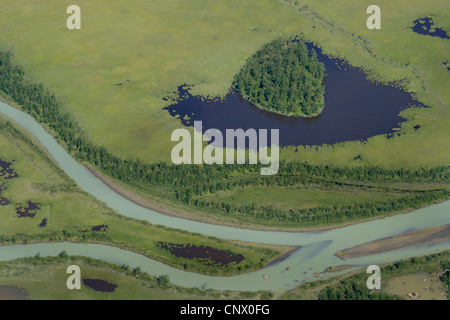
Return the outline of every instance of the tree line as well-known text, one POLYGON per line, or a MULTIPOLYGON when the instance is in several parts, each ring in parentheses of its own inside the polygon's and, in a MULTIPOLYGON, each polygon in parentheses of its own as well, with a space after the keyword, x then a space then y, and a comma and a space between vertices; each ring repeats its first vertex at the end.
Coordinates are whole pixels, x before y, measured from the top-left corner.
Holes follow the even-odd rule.
POLYGON ((254 203, 243 205, 236 205, 228 202, 196 200, 192 200, 195 207, 209 210, 213 210, 229 216, 251 221, 280 222, 284 223, 289 222, 301 227, 329 224, 335 224, 370 218, 393 212, 397 212, 412 208, 418 208, 434 201, 448 197, 450 192, 444 190, 438 191, 409 195, 396 199, 390 199, 357 203, 346 205, 334 204, 336 205, 321 206, 305 209, 281 209, 270 206, 261 206, 254 203))

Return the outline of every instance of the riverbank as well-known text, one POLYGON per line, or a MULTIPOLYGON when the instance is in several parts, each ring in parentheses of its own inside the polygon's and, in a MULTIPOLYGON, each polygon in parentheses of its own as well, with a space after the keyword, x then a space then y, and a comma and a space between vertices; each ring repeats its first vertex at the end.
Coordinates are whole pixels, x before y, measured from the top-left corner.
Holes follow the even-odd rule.
POLYGON ((137 189, 129 185, 123 183, 106 175, 88 164, 84 164, 89 171, 112 190, 132 202, 147 209, 153 210, 159 213, 184 219, 211 224, 236 228, 263 231, 285 232, 296 233, 324 232, 357 224, 382 219, 401 214, 405 214, 419 209, 446 201, 447 199, 432 202, 417 208, 404 210, 374 217, 357 220, 335 225, 307 227, 271 227, 254 223, 250 223, 242 221, 236 222, 232 222, 221 219, 217 214, 209 214, 200 210, 193 211, 182 205, 177 205, 170 201, 155 197, 148 194, 144 194, 137 189), (147 199, 151 197, 151 200, 147 199))

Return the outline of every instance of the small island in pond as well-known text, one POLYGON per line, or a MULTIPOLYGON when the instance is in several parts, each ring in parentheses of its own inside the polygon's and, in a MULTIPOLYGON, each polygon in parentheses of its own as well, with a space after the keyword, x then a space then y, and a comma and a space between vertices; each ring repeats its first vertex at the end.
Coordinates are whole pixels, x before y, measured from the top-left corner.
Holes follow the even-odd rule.
POLYGON ((325 75, 325 67, 317 58, 317 53, 313 50, 309 53, 305 44, 300 41, 285 38, 281 38, 267 44, 249 59, 239 73, 235 76, 234 87, 247 100, 262 109, 286 115, 309 117, 319 115, 324 107, 324 92, 323 79, 325 75))

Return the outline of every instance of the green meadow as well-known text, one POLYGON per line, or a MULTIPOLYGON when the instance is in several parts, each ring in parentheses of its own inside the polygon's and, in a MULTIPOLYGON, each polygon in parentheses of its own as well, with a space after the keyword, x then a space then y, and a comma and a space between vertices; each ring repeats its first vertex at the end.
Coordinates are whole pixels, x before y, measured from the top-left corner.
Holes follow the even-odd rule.
POLYGON ((78 188, 52 161, 35 139, 0 117, 0 160, 12 163, 11 168, 20 176, 13 179, 0 178, 0 185, 8 188, 0 193, 12 203, 6 206, 0 206, 0 244, 5 245, 17 243, 50 242, 65 241, 103 243, 128 249, 143 254, 172 266, 206 274, 232 274, 260 268, 270 260, 290 249, 286 247, 261 246, 222 240, 158 226, 122 216, 78 188), (178 258, 156 245, 159 241, 180 244, 191 244, 197 246, 208 246, 221 250, 229 250, 236 254, 242 254, 245 259, 239 263, 222 267, 218 265, 210 266, 207 261, 198 261, 194 259, 178 258), (40 204, 40 208, 34 217, 19 217, 15 210, 18 206, 26 206, 28 200, 40 204), (106 232, 93 232, 92 226, 107 225, 106 232), (44 228, 38 226, 43 219, 47 219, 47 224, 44 228))
POLYGON ((170 162, 170 152, 173 145, 170 141, 170 132, 183 125, 162 109, 171 103, 162 99, 166 96, 174 97, 177 86, 185 83, 194 85, 193 93, 205 96, 223 96, 231 86, 233 77, 249 57, 266 43, 283 35, 303 34, 306 39, 314 42, 329 54, 346 58, 352 65, 363 67, 375 81, 388 82, 401 81, 405 89, 431 108, 422 110, 412 109, 401 112, 409 121, 401 125, 399 137, 389 140, 382 136, 373 138, 366 142, 349 142, 315 148, 299 148, 300 152, 284 151, 281 157, 290 160, 305 160, 315 163, 334 163, 340 165, 377 164, 392 167, 409 167, 432 166, 449 163, 449 101, 449 74, 441 64, 447 59, 450 45, 448 40, 415 34, 410 28, 417 17, 433 15, 437 26, 449 30, 450 11, 444 1, 411 1, 407 3, 382 0, 377 3, 382 11, 382 30, 370 30, 366 29, 367 9, 371 1, 277 1, 273 0, 221 1, 196 0, 187 2, 178 0, 130 1, 119 0, 112 2, 85 0, 74 1, 82 9, 82 30, 69 31, 65 24, 67 3, 55 0, 45 1, 34 0, 26 1, 0 0, 0 47, 11 49, 29 76, 42 82, 60 97, 95 143, 106 146, 110 151, 120 156, 138 158, 151 162, 162 160, 170 162), (356 155, 361 155, 363 161, 352 161, 356 155), (416 132, 411 128, 419 124, 422 128, 416 132))
MULTIPOLYGON (((382 30, 368 30, 366 25, 368 1, 301 1, 250 0, 244 1, 179 1, 128 1, 122 0, 111 2, 83 0, 76 1, 82 12, 82 30, 66 29, 67 4, 54 0, 44 2, 37 0, 23 2, 0 0, 0 48, 11 50, 18 65, 22 66, 28 78, 41 82, 54 93, 92 141, 119 157, 137 159, 150 163, 170 160, 171 149, 176 144, 169 141, 172 131, 183 126, 180 121, 170 116, 163 108, 170 104, 164 97, 176 98, 176 87, 183 84, 193 85, 192 93, 207 97, 226 95, 234 78, 249 57, 266 43, 281 36, 300 34, 320 47, 329 55, 346 59, 352 65, 362 68, 374 82, 394 83, 412 94, 429 108, 410 108, 400 112, 408 121, 400 124, 396 136, 390 139, 383 135, 373 137, 364 142, 352 141, 330 145, 284 148, 280 159, 288 161, 306 161, 312 165, 326 164, 349 166, 377 165, 389 168, 427 169, 450 163, 450 115, 448 105, 449 72, 444 66, 450 47, 449 40, 416 34, 410 28, 418 17, 432 16, 437 26, 450 32, 448 7, 441 1, 395 3, 385 0, 378 3, 382 12, 382 30)), ((237 205, 254 203, 272 206, 285 210, 360 203, 397 198, 401 194, 354 188, 306 189, 302 187, 265 186, 231 190, 199 196, 195 200, 237 205)), ((133 186, 117 181, 123 187, 152 202, 168 206, 178 212, 210 221, 241 223, 212 210, 179 204, 172 191, 164 187, 133 186)), ((419 183, 410 183, 404 187, 408 190, 422 189, 419 183)), ((54 206, 74 205, 62 197, 54 206)), ((446 180, 437 187, 449 187, 446 180)), ((392 184, 387 183, 381 187, 391 188, 392 184)))
POLYGON ((195 85, 194 93, 209 95, 224 95, 231 86, 234 74, 238 72, 247 57, 265 43, 285 33, 294 33, 298 31, 297 14, 273 1, 167 1, 163 0, 151 1, 142 0, 130 2, 122 0, 111 2, 86 0, 74 2, 82 8, 82 32, 70 32, 66 27, 66 13, 67 3, 59 1, 29 1, 22 3, 15 1, 0 1, 0 46, 11 48, 30 76, 43 82, 63 100, 95 142, 124 157, 140 158, 149 161, 170 160, 170 135, 175 128, 181 127, 181 123, 161 109, 169 103, 162 100, 166 95, 172 95, 178 86, 186 83, 195 85), (281 9, 279 16, 272 14, 281 9))

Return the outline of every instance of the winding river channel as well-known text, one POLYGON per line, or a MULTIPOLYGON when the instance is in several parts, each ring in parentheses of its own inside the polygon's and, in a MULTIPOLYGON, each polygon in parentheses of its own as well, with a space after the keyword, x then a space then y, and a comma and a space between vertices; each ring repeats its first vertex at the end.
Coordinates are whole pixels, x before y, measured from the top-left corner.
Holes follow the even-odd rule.
POLYGON ((388 263, 403 258, 439 252, 450 248, 450 241, 426 246, 405 248, 369 256, 342 260, 334 255, 337 251, 382 238, 402 233, 450 223, 450 201, 434 205, 406 214, 402 214, 322 232, 287 232, 259 231, 209 224, 165 215, 142 207, 126 199, 112 190, 69 155, 45 129, 29 115, 0 101, 0 112, 27 130, 36 137, 62 169, 69 176, 84 190, 116 211, 126 216, 149 221, 151 223, 230 240, 237 240, 269 244, 298 246, 302 247, 282 260, 258 271, 230 277, 215 277, 197 274, 173 268, 141 255, 125 250, 105 245, 64 243, 52 243, 0 246, 0 260, 9 260, 21 257, 34 256, 38 251, 41 256, 55 256, 65 249, 68 254, 86 256, 120 264, 127 264, 131 267, 140 266, 142 270, 154 275, 168 274, 172 283, 187 287, 205 287, 223 290, 288 290, 301 283, 315 280, 314 273, 319 273, 331 266, 352 265, 353 267, 337 273, 324 274, 323 278, 329 277, 360 269, 368 265, 388 263), (263 275, 269 275, 269 280, 264 279, 263 275))

